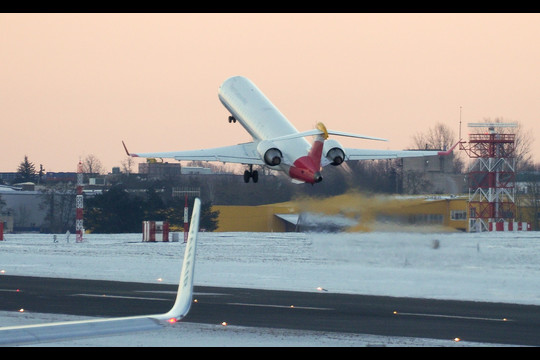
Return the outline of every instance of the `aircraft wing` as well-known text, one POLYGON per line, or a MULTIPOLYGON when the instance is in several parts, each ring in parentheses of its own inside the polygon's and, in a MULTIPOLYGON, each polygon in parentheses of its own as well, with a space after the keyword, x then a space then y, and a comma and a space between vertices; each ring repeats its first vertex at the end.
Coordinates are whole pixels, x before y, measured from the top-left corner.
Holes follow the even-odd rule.
POLYGON ((384 159, 403 158, 412 157, 435 156, 442 156, 449 155, 453 150, 459 143, 459 141, 454 145, 450 149, 445 151, 431 150, 384 150, 364 149, 346 148, 345 151, 346 157, 346 161, 355 160, 371 160, 384 159))
POLYGON ((181 151, 163 152, 141 153, 129 153, 126 147, 126 153, 130 156, 134 157, 155 158, 171 158, 179 161, 183 160, 192 161, 213 161, 227 163, 234 163, 245 164, 262 165, 264 164, 256 149, 256 145, 252 142, 229 146, 213 148, 194 150, 181 151))
POLYGON ((0 345, 11 345, 46 342, 47 341, 62 340, 92 336, 124 333, 138 331, 144 331, 160 329, 168 324, 181 320, 188 313, 192 302, 193 288, 193 281, 196 245, 199 227, 200 207, 200 200, 196 198, 194 204, 187 242, 184 254, 177 295, 174 305, 167 313, 162 314, 125 317, 49 323, 33 325, 0 327, 0 345))

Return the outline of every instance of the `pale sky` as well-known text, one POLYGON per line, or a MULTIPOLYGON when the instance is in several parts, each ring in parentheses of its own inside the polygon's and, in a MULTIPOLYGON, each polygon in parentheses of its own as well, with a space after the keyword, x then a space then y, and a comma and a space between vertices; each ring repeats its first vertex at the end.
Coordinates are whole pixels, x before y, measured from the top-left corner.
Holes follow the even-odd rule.
POLYGON ((89 155, 97 157, 108 172, 127 158, 120 141, 125 141, 131 152, 173 151, 230 145, 252 140, 240 125, 227 123, 228 113, 218 100, 217 88, 229 76, 242 75, 250 78, 300 131, 311 129, 320 120, 330 129, 388 138, 388 142, 338 138, 346 147, 400 149, 412 147, 414 134, 425 132, 437 123, 446 124, 458 137, 461 107, 462 135, 467 141, 468 123, 498 118, 518 123, 533 136, 533 160, 540 163, 540 14, 462 13, 423 14, 299 13, 228 13, 100 14, 0 13, 0 153, 0 172, 15 171, 26 155, 38 168, 42 163, 46 171, 76 171, 78 161, 89 155))

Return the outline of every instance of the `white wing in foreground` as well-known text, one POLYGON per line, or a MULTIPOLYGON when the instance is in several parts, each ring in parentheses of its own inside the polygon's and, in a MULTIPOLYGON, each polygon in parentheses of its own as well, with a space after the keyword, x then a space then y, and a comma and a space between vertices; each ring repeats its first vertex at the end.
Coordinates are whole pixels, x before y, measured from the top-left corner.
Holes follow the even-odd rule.
POLYGON ((94 336, 160 329, 167 324, 176 322, 186 316, 191 306, 193 291, 193 281, 196 246, 199 227, 200 205, 200 200, 196 197, 194 205, 188 238, 184 255, 177 296, 174 304, 169 312, 162 314, 88 320, 50 323, 33 325, 4 327, 0 328, 0 345, 12 345, 30 343, 38 343, 48 341, 94 336))

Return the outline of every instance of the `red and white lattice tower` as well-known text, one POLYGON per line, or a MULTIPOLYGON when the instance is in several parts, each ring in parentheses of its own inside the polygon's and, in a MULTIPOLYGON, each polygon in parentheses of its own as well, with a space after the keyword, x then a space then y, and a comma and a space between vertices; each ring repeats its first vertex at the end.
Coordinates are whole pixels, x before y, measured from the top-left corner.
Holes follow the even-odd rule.
POLYGON ((489 131, 469 134, 470 138, 468 144, 460 143, 460 149, 465 150, 472 160, 468 175, 469 181, 469 231, 490 231, 501 228, 508 224, 513 225, 516 212, 514 199, 515 183, 515 134, 499 132, 495 128, 510 127, 517 127, 516 123, 469 123, 468 127, 487 127, 489 131))
POLYGON ((75 224, 76 236, 76 242, 79 243, 83 241, 83 235, 84 231, 83 224, 83 174, 82 163, 79 161, 77 169, 77 184, 76 207, 76 220, 75 224))

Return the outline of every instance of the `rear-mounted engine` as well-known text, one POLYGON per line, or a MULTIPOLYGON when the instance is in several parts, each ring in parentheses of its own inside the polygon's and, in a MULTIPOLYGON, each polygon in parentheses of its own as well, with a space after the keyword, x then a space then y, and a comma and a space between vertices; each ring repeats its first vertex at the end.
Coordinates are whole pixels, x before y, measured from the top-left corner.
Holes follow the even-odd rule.
POLYGON ((258 143, 257 150, 263 158, 265 163, 269 166, 275 166, 280 165, 283 157, 281 152, 275 145, 275 144, 270 141, 265 140, 258 143))
POLYGON ((325 157, 330 163, 332 165, 336 166, 342 164, 345 158, 345 153, 342 146, 335 140, 332 139, 325 141, 323 151, 325 157))

